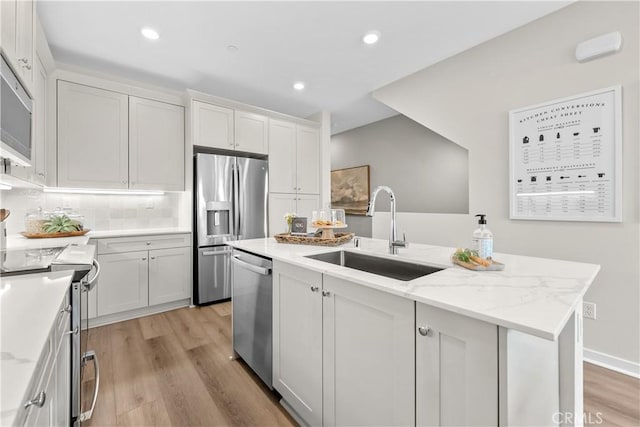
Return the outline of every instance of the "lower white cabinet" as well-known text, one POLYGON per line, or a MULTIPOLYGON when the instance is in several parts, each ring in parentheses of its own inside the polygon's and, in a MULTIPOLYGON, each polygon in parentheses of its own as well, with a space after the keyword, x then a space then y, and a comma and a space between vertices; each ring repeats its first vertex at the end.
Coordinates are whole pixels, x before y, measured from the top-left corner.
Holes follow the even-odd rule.
POLYGON ((284 263, 275 260, 274 266, 274 388, 279 391, 289 406, 308 424, 332 426, 345 425, 410 425, 415 423, 415 396, 414 302, 406 299, 284 263))
POLYGON ((418 426, 498 426, 498 326, 423 304, 416 303, 416 414, 418 426))
POLYGON ((99 281, 97 299, 97 315, 102 316, 135 309, 148 306, 149 276, 148 261, 148 251, 131 252, 99 255, 98 259, 102 269, 99 281))
POLYGON ((287 212, 295 213, 299 216, 308 218, 308 224, 311 224, 311 215, 313 210, 319 210, 320 204, 319 195, 311 194, 275 193, 269 193, 269 236, 285 232, 286 224, 284 217, 287 212))
MULTIPOLYGON (((90 297, 90 303, 94 297, 97 317, 112 315, 188 299, 191 295, 191 252, 190 239, 188 234, 146 236, 97 239, 98 257, 102 270, 98 283, 90 297), (181 247, 170 247, 172 243, 181 247)), ((90 307, 89 318, 93 318, 90 307)))
POLYGON ((191 249, 187 247, 181 248, 161 249, 149 251, 149 305, 155 305, 188 298, 190 297, 190 259, 191 249))
POLYGON ((322 424, 322 274, 274 260, 273 293, 273 386, 300 417, 314 427, 322 424))
POLYGON ((69 301, 66 297, 59 311, 59 316, 51 333, 36 368, 37 373, 32 380, 23 403, 25 414, 18 417, 24 419, 23 426, 70 426, 71 383, 70 378, 71 358, 70 312, 63 309, 69 305, 69 301))

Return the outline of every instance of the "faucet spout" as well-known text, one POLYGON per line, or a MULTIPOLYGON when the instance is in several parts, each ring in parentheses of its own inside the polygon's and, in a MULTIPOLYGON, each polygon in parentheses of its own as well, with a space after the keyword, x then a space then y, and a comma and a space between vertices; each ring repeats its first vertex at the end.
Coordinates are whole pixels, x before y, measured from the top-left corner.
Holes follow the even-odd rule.
POLYGON ((377 197, 380 191, 384 191, 389 194, 391 215, 389 243, 389 252, 392 254, 397 254, 398 247, 406 247, 407 243, 405 237, 401 242, 397 238, 396 213, 396 200, 395 195, 389 186, 378 186, 373 191, 371 195, 366 214, 366 216, 373 217, 375 210, 375 205, 377 197))

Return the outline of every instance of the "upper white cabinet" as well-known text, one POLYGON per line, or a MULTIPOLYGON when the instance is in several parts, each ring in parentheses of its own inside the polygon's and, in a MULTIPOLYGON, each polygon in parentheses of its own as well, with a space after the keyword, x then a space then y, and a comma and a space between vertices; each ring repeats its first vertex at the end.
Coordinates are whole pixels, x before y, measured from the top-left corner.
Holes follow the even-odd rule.
POLYGON ((418 426, 498 426, 498 327, 494 325, 423 304, 418 303, 416 309, 416 413, 418 426))
POLYGON ((261 154, 268 154, 268 118, 263 115, 237 110, 235 112, 235 150, 261 154))
POLYGON ((254 113, 216 105, 196 100, 192 100, 192 122, 193 144, 199 146, 261 154, 268 154, 268 120, 266 116, 254 113))
POLYGON ((142 98, 129 96, 129 173, 130 183, 129 188, 136 189, 159 189, 179 191, 184 190, 184 107, 142 98))
POLYGON ((192 105, 193 127, 193 143, 195 145, 213 148, 228 149, 234 149, 234 109, 223 107, 193 100, 192 105))
POLYGON ((279 120, 271 119, 269 127, 269 147, 270 191, 282 193, 296 193, 319 194, 319 129, 279 120))
POLYGON ((58 186, 67 187, 107 188, 124 189, 128 188, 129 153, 128 146, 128 96, 121 93, 58 80, 57 119, 58 161, 58 186))
POLYGON ((119 92, 58 80, 57 105, 57 186, 70 187, 180 191, 184 189, 184 107, 176 105, 127 95, 119 92))
POLYGON ((40 184, 44 184, 46 176, 46 140, 47 98, 47 73, 41 59, 36 54, 34 80, 35 98, 33 118, 33 142, 32 153, 33 181, 40 184))
POLYGON ((34 72, 35 44, 35 2, 31 0, 1 0, 1 42, 2 50, 4 54, 23 81, 23 82, 31 92, 34 72))

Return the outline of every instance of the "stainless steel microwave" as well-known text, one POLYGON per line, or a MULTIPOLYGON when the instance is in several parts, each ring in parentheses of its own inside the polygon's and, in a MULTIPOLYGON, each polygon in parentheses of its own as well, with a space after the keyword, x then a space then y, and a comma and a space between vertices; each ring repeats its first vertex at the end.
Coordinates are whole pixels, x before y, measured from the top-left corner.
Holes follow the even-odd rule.
POLYGON ((0 157, 7 158, 16 164, 23 166, 31 166, 32 116, 32 101, 22 85, 3 57, 0 56, 1 63, 0 68, 1 77, 0 98, 0 157))

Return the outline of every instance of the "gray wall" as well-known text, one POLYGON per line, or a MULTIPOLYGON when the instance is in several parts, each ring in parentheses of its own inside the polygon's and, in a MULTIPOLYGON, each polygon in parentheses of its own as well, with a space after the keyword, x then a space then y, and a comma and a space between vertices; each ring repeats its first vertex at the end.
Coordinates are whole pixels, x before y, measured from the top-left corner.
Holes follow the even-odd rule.
MULTIPOLYGON (((370 164, 370 178, 372 191, 377 185, 387 185, 394 191, 397 201, 397 210, 405 212, 444 213, 468 213, 468 151, 401 114, 368 125, 332 136, 331 143, 331 170, 370 164)), ((371 235, 371 219, 366 217, 348 216, 349 229, 357 234, 365 237, 371 235)), ((376 211, 389 211, 389 200, 386 194, 380 193, 376 205, 376 211)))
MULTIPOLYGON (((636 363, 640 360, 640 250, 639 207, 640 203, 638 129, 639 105, 639 2, 602 2, 578 1, 559 11, 391 84, 375 92, 374 97, 399 112, 469 149, 470 211, 488 213, 489 226, 494 233, 496 251, 601 264, 601 271, 584 299, 597 303, 597 320, 584 319, 585 347, 636 363), (623 162, 623 223, 605 223, 537 221, 515 221, 509 219, 508 158, 508 112, 513 109, 611 86, 622 84, 623 162), (618 53, 579 64, 573 54, 578 43, 611 31, 621 31, 623 40, 622 50, 618 53)), ((413 222, 412 237, 424 236, 426 242, 456 247, 467 243, 476 221, 469 216, 406 214, 413 222)), ((380 223, 379 237, 389 234, 380 223)), ((378 232, 377 221, 374 225, 374 237, 378 232)))

